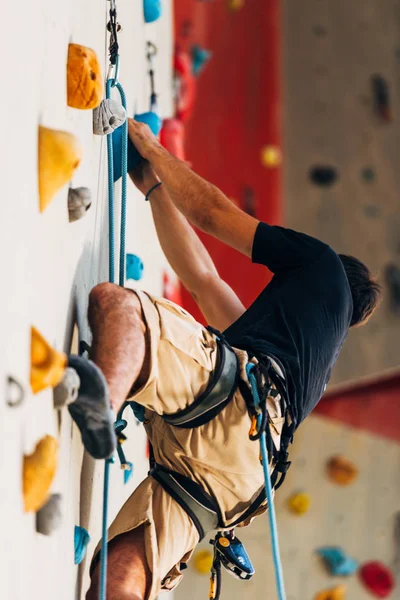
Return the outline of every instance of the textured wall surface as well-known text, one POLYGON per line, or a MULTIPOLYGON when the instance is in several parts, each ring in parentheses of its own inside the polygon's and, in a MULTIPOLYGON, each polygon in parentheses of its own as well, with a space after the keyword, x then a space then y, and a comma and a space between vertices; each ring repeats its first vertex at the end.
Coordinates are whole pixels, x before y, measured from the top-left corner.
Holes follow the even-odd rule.
MULTIPOLYGON (((400 4, 397 0, 384 0, 378 4, 372 0, 352 1, 307 0, 301 3, 283 2, 284 76, 284 138, 285 160, 284 175, 286 224, 327 241, 338 252, 355 255, 366 263, 385 283, 385 269, 389 262, 399 266, 399 244, 400 240, 398 147, 400 136, 400 97, 399 78, 400 4), (371 78, 376 75, 383 77, 388 85, 393 122, 384 122, 375 112, 371 78), (309 181, 309 169, 315 165, 328 165, 337 169, 338 181, 329 188, 318 187, 309 181)), ((353 383, 362 378, 367 381, 385 373, 397 372, 400 364, 399 336, 400 324, 398 315, 392 311, 390 293, 385 285, 385 298, 380 310, 367 327, 351 332, 332 376, 331 386, 353 383)))

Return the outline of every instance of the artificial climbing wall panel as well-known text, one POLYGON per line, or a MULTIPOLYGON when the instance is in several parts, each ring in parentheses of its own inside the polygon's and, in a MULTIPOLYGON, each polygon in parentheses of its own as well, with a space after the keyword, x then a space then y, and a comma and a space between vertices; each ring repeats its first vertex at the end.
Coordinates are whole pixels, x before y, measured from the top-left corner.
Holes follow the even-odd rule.
MULTIPOLYGON (((400 214, 399 209, 400 171, 398 167, 398 152, 400 136, 400 4, 398 0, 384 0, 378 3, 373 0, 305 0, 301 2, 283 2, 284 78, 284 172, 285 224, 325 240, 338 252, 355 255, 367 263, 384 283, 386 266, 390 263, 400 265, 400 214), (383 77, 388 84, 392 121, 380 118, 375 111, 371 77, 377 75, 383 77), (337 181, 330 187, 319 187, 310 182, 309 171, 314 165, 331 166, 337 171, 337 181)), ((370 379, 398 370, 400 363, 400 319, 392 309, 390 294, 385 284, 385 298, 380 310, 368 326, 351 332, 333 373, 332 386, 346 385, 362 378, 370 379)))
MULTIPOLYGON (((56 415, 50 388, 34 396, 30 390, 30 328, 33 324, 57 350, 70 351, 73 326, 77 322, 81 337, 91 343, 86 316, 89 290, 97 283, 108 279, 107 184, 106 139, 92 134, 92 111, 81 111, 66 107, 66 61, 69 41, 84 45, 96 50, 105 76, 107 69, 106 24, 110 2, 94 0, 16 0, 7 4, 3 17, 8 24, 0 40, 2 59, 8 64, 7 89, 0 101, 4 117, 0 144, 2 163, 2 196, 0 226, 0 243, 2 274, 0 325, 2 340, 0 351, 1 398, 0 405, 0 489, 1 559, 0 598, 5 600, 40 599, 76 600, 82 597, 80 588, 87 589, 89 559, 78 568, 74 563, 74 525, 81 525, 89 531, 92 540, 87 551, 90 556, 100 536, 101 526, 103 461, 96 463, 83 453, 80 437, 65 408, 56 415), (83 160, 72 181, 73 187, 86 186, 92 190, 92 205, 84 218, 74 223, 68 223, 67 196, 69 186, 64 186, 44 212, 39 214, 37 159, 37 132, 39 123, 47 127, 68 131, 79 137, 83 150, 83 160), (35 513, 24 513, 22 501, 22 455, 32 451, 36 443, 45 433, 59 438, 60 450, 57 472, 51 491, 62 494, 63 523, 53 536, 47 538, 35 532, 35 513), (18 406, 10 407, 6 380, 12 375, 25 389, 25 400, 18 406)), ((170 0, 163 0, 164 16, 154 24, 144 25, 142 0, 119 1, 118 19, 124 29, 119 36, 121 63, 120 80, 126 91, 129 115, 149 109, 149 81, 145 56, 146 39, 155 42, 159 50, 154 64, 161 117, 171 117, 172 12, 170 0)), ((166 263, 157 242, 149 209, 142 196, 129 184, 126 251, 140 256, 144 263, 144 276, 138 285, 154 294, 162 293, 161 275, 166 263)), ((113 466, 110 499, 110 519, 146 474, 148 467, 144 432, 130 419, 126 455, 135 467, 132 481, 124 487, 122 473, 117 465, 113 466)), ((119 198, 120 188, 118 183, 115 195, 119 198)))
MULTIPOLYGON (((399 558, 394 536, 395 526, 400 504, 400 479, 396 476, 400 468, 400 443, 331 422, 318 416, 310 416, 299 428, 290 455, 293 462, 284 485, 276 493, 276 503, 280 545, 288 600, 313 600, 318 592, 343 583, 349 589, 346 598, 353 600, 369 600, 373 597, 361 584, 356 573, 348 578, 330 576, 315 553, 315 549, 326 546, 339 546, 360 563, 377 560, 394 570, 399 558), (328 459, 336 454, 343 454, 355 463, 359 470, 359 476, 352 485, 344 487, 332 483, 326 474, 325 466, 328 459), (303 516, 292 515, 287 509, 287 499, 297 491, 305 491, 311 496, 311 509, 303 516)), ((270 546, 268 520, 266 515, 258 518, 247 528, 236 530, 237 536, 243 541, 257 572, 249 582, 241 582, 224 573, 222 598, 237 600, 252 598, 273 600, 277 598, 270 546)), ((201 600, 207 596, 209 577, 196 573, 193 559, 183 581, 176 593, 176 600, 201 600)), ((400 597, 398 586, 389 597, 394 600, 400 597)), ((201 544, 201 549, 209 549, 208 540, 201 544)))

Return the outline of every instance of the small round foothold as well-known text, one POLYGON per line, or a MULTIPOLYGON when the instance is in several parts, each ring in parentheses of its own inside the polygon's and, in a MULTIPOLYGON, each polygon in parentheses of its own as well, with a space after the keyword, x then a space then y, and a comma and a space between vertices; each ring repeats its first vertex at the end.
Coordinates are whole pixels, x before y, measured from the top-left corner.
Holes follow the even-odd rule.
POLYGON ((62 498, 60 494, 52 494, 50 498, 46 503, 36 514, 36 530, 43 535, 49 536, 58 529, 62 521, 62 513, 61 508, 62 498))
POLYGON ((195 553, 194 559, 194 566, 196 570, 199 574, 208 574, 212 566, 213 560, 213 553, 207 550, 200 550, 195 553))
POLYGON ((389 596, 393 590, 395 585, 395 579, 393 573, 383 564, 377 561, 372 561, 365 564, 360 568, 359 573, 360 579, 368 590, 376 597, 381 598, 385 598, 389 596))
POLYGON ((348 459, 344 457, 339 455, 331 458, 327 464, 327 471, 328 475, 332 481, 340 485, 348 485, 354 482, 357 477, 359 473, 358 468, 348 459))
POLYGON ((315 600, 344 600, 346 596, 347 587, 344 585, 338 585, 333 588, 323 591, 319 593, 315 596, 315 600))
POLYGON ((245 0, 228 0, 228 9, 233 12, 236 12, 240 10, 244 7, 245 3, 245 0))
POLYGON ((126 256, 126 279, 132 279, 138 281, 142 278, 143 274, 144 267, 143 263, 139 257, 133 254, 128 253, 126 256))
POLYGON ((265 145, 261 150, 261 162, 264 167, 269 168, 275 168, 280 166, 282 162, 282 154, 281 150, 278 146, 270 145, 265 145))
POLYGON ((292 495, 288 500, 288 505, 291 512, 298 515, 302 515, 308 512, 310 508, 311 504, 311 498, 309 494, 303 492, 297 493, 292 495))
POLYGON ((336 182, 338 178, 338 174, 335 168, 327 165, 318 165, 310 168, 310 178, 313 183, 321 187, 330 187, 336 182))
POLYGON ((99 136, 107 135, 111 133, 122 125, 126 121, 127 115, 126 111, 122 104, 113 99, 103 99, 101 103, 93 112, 93 131, 94 135, 101 135, 99 136))
POLYGON ((78 188, 70 188, 68 195, 68 200, 69 222, 73 222, 78 220, 84 216, 89 209, 91 205, 92 198, 90 189, 85 187, 80 187, 78 188))
POLYGON ((90 541, 90 536, 86 529, 79 526, 75 526, 74 535, 74 561, 75 565, 80 564, 83 560, 86 554, 87 546, 90 541))
POLYGON ((371 183, 375 180, 376 176, 374 169, 370 167, 365 167, 367 168, 362 169, 361 174, 363 181, 367 183, 371 183))
POLYGON ((54 402, 54 407, 59 409, 74 402, 78 396, 80 384, 80 378, 75 369, 68 367, 66 370, 64 377, 60 384, 54 388, 54 394, 53 398, 54 402))
POLYGON ((143 0, 144 19, 146 23, 151 23, 159 19, 162 14, 162 7, 161 0, 143 0))

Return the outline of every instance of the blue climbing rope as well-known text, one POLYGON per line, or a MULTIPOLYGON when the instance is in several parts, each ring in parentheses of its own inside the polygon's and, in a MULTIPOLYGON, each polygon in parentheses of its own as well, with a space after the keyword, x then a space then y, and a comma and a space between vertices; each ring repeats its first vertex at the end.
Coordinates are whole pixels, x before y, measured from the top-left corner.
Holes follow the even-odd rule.
MULTIPOLYGON (((268 514, 270 529, 273 558, 278 596, 279 600, 286 600, 286 596, 281 559, 280 555, 278 533, 274 503, 272 491, 271 479, 269 471, 269 461, 267 448, 266 435, 265 430, 260 437, 260 445, 263 469, 265 481, 266 494, 268 503, 268 514)), ((254 363, 248 363, 246 367, 246 372, 251 386, 255 407, 259 407, 260 401, 256 379, 254 373, 252 372, 255 367, 254 363)), ((262 423, 262 415, 258 415, 258 426, 260 427, 262 423)))
MULTIPOLYGON (((121 200, 120 244, 119 263, 119 285, 124 287, 125 275, 125 251, 126 229, 126 212, 127 190, 128 150, 128 126, 127 119, 121 127, 122 135, 122 157, 121 161, 122 169, 121 200)), ((114 265, 115 261, 115 219, 114 215, 115 211, 114 174, 113 147, 113 143, 112 132, 107 137, 108 177, 108 194, 109 202, 108 206, 109 222, 109 282, 115 283, 114 265)), ((108 79, 106 83, 106 98, 110 100, 113 87, 117 88, 120 94, 122 106, 127 109, 126 95, 121 84, 113 79, 108 79)))
MULTIPOLYGON (((127 181, 127 170, 128 158, 127 154, 128 142, 128 126, 127 119, 122 126, 122 159, 121 157, 122 171, 121 208, 120 239, 119 268, 119 285, 124 287, 125 271, 125 253, 126 219, 127 181)), ((109 225, 109 282, 114 283, 115 276, 114 272, 115 256, 115 204, 114 181, 113 146, 112 132, 107 137, 108 175, 108 203, 109 225)), ((109 489, 110 468, 113 458, 105 460, 104 475, 103 494, 102 536, 100 560, 100 579, 99 600, 106 600, 107 574, 108 507, 109 489)), ((122 106, 126 109, 127 107, 126 97, 122 85, 113 78, 109 78, 106 83, 106 98, 110 100, 112 92, 112 88, 117 88, 120 94, 122 106)))

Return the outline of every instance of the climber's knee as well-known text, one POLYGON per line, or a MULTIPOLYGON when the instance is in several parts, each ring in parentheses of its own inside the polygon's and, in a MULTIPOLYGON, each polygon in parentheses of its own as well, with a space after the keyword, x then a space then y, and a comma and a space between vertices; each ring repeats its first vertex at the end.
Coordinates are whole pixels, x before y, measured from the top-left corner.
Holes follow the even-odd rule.
POLYGON ((91 291, 89 295, 89 319, 95 319, 99 316, 109 312, 114 309, 123 310, 129 310, 131 314, 133 311, 139 315, 141 314, 141 305, 138 296, 132 291, 112 283, 104 282, 95 286, 91 291))

